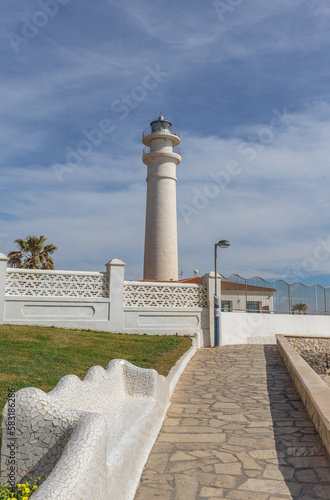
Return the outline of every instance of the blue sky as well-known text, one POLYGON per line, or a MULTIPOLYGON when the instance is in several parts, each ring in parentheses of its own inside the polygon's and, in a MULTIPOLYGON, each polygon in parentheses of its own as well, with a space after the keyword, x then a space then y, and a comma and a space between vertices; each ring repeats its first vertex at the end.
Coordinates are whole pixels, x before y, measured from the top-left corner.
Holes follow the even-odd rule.
POLYGON ((192 276, 196 267, 201 275, 213 269, 213 245, 219 239, 230 239, 231 247, 220 255, 220 270, 225 276, 236 272, 246 277, 257 275, 267 278, 287 277, 291 266, 292 279, 330 285, 329 159, 330 155, 330 2, 249 0, 198 1, 82 0, 13 0, 2 5, 1 37, 0 124, 0 252, 7 253, 14 248, 13 240, 32 234, 43 234, 60 249, 55 254, 56 269, 100 270, 111 257, 126 261, 126 279, 142 278, 146 185, 146 168, 141 160, 142 150, 141 133, 161 110, 181 133, 182 161, 177 170, 179 265, 184 277, 192 276))

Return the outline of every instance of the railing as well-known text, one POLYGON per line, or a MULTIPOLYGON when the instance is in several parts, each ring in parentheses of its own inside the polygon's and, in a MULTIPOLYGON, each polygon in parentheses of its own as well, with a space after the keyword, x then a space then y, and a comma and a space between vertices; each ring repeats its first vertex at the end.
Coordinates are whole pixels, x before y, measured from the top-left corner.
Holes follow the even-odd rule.
MULTIPOLYGON (((162 130, 162 132, 169 133, 175 135, 180 138, 180 132, 176 129, 172 127, 171 128, 170 130, 165 130, 167 129, 162 130)), ((142 134, 142 138, 144 138, 146 136, 151 134, 152 132, 151 127, 149 126, 144 130, 142 134)))
MULTIPOLYGON (((181 155, 181 148, 178 146, 174 147, 169 152, 177 153, 175 154, 181 155)), ((150 147, 146 146, 143 149, 143 155, 145 155, 151 152, 150 149, 150 147)), ((157 150, 157 152, 163 153, 162 152, 166 153, 169 151, 163 150, 165 151, 161 151, 157 150)))
POLYGON ((330 287, 324 287, 318 284, 308 285, 298 282, 288 283, 281 279, 269 281, 256 277, 246 279, 236 274, 226 278, 222 276, 222 311, 241 311, 280 314, 298 314, 321 315, 330 315, 330 287))

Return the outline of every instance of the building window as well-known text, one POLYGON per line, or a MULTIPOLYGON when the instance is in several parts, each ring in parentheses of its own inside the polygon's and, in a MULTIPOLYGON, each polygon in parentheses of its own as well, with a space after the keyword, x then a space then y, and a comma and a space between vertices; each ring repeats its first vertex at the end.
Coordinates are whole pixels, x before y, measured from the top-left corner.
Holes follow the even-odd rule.
POLYGON ((250 313, 254 312, 255 313, 259 313, 260 311, 260 303, 256 301, 247 301, 247 312, 250 313))
POLYGON ((231 302, 229 301, 221 301, 221 311, 224 312, 230 312, 231 310, 231 302))

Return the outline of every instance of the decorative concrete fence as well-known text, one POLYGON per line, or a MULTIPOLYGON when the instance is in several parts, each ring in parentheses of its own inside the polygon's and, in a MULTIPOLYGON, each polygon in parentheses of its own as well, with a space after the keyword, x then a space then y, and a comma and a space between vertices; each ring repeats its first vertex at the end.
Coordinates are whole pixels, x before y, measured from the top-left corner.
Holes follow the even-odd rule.
POLYGON ((0 253, 0 323, 65 327, 69 328, 90 329, 113 332, 192 335, 196 332, 202 333, 203 345, 210 345, 210 320, 208 312, 213 303, 214 288, 214 275, 206 275, 203 285, 189 284, 124 281, 124 262, 114 259, 107 263, 105 272, 52 271, 16 269, 7 269, 7 258, 0 253))
MULTIPOLYGON (((52 271, 14 269, 7 269, 7 257, 0 253, 0 323, 30 325, 52 326, 126 333, 132 333, 192 335, 196 332, 201 334, 202 346, 213 346, 214 318, 214 273, 205 274, 199 284, 172 282, 145 282, 124 280, 124 262, 114 259, 107 263, 105 272, 52 271)), ((222 312, 220 320, 220 335, 222 344, 275 342, 275 334, 301 334, 328 335, 330 331, 330 315, 306 315, 276 314, 268 309, 267 314, 257 313, 248 313, 244 310, 232 312, 222 312)), ((232 298, 234 283, 223 282, 223 299, 232 298)), ((221 299, 222 280, 218 279, 218 295, 221 299)), ((259 285, 258 294, 262 293, 259 285)))
POLYGON ((172 334, 191 335, 194 331, 203 334, 203 345, 207 346, 211 345, 209 317, 209 306, 213 299, 209 294, 209 290, 215 279, 207 274, 204 285, 170 283, 136 282, 125 282, 124 293, 124 331, 128 333, 138 333, 142 332, 158 334, 172 334))
POLYGON ((139 368, 123 360, 112 360, 105 369, 99 366, 91 367, 82 382, 75 374, 63 377, 52 391, 47 394, 36 388, 21 389, 8 400, 3 413, 2 427, 1 478, 8 482, 24 482, 27 478, 48 477, 33 495, 33 500, 84 500, 89 497, 98 500, 132 500, 144 466, 159 431, 174 388, 185 367, 200 345, 199 336, 196 335, 191 348, 175 365, 166 379, 153 370, 139 368), (13 435, 11 398, 15 400, 15 430, 13 435))

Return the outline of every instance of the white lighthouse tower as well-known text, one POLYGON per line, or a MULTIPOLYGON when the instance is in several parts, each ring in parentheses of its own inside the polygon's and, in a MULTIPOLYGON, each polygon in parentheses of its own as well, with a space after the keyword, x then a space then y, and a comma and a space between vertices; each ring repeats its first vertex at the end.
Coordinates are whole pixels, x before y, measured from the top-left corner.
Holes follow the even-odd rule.
POLYGON ((176 198, 176 166, 181 162, 181 155, 173 151, 173 147, 178 146, 180 142, 179 133, 173 130, 171 122, 165 119, 160 112, 158 119, 150 123, 150 127, 144 131, 142 141, 145 146, 142 159, 147 166, 147 194, 145 240, 144 263, 144 280, 177 281, 178 279, 177 217, 176 198))

